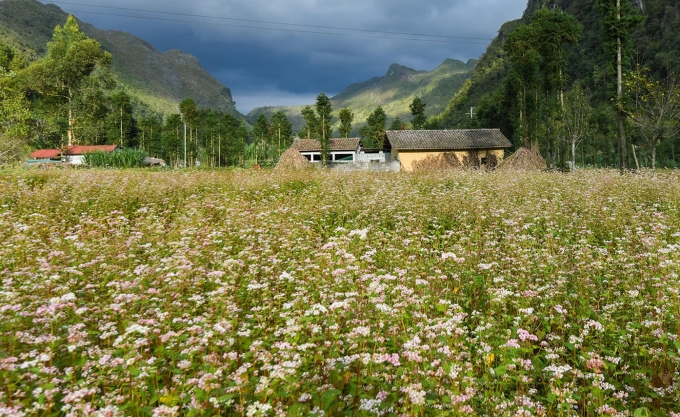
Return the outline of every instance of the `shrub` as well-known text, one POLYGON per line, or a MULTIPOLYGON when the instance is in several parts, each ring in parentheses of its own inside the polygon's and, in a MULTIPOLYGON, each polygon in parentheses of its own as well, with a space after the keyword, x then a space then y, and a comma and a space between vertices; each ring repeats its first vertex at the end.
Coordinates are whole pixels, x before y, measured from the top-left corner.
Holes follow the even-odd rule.
POLYGON ((144 160, 146 156, 146 152, 140 149, 126 149, 108 153, 101 151, 97 151, 85 154, 84 157, 84 163, 92 167, 119 168, 135 168, 144 166, 144 160))

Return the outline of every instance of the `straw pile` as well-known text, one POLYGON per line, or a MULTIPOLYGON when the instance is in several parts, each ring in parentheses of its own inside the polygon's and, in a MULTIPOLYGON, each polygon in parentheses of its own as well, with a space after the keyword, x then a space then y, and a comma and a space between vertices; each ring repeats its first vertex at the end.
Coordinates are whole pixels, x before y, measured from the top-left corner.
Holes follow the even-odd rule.
POLYGON ((449 170, 455 168, 460 168, 463 166, 454 152, 447 152, 435 155, 430 155, 423 159, 413 162, 413 172, 421 172, 436 171, 449 170))
POLYGON ((529 171, 538 171, 546 169, 547 165, 546 162, 537 150, 533 150, 523 147, 521 147, 512 155, 501 162, 497 167, 497 169, 504 170, 529 171))
POLYGON ((298 150, 294 149, 287 149, 281 156, 275 168, 276 169, 286 169, 295 170, 308 169, 313 168, 313 164, 304 157, 298 150))

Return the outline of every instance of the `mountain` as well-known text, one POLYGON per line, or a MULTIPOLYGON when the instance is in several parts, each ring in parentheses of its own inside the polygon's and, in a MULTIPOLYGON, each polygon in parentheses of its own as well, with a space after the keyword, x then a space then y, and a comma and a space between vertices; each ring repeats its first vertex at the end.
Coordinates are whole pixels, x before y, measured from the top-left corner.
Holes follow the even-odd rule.
MULTIPOLYGON (((404 121, 410 120, 411 116, 409 106, 415 97, 419 97, 427 104, 426 115, 430 116, 442 113, 450 99, 461 87, 470 76, 478 60, 469 60, 467 63, 452 59, 447 59, 442 64, 432 71, 419 71, 397 64, 391 64, 385 76, 373 78, 363 82, 352 84, 331 99, 337 122, 337 112, 346 107, 352 110, 355 115, 354 122, 355 126, 365 123, 366 119, 378 106, 382 106, 390 118, 400 117, 404 121)), ((287 115, 293 126, 295 132, 299 131, 305 123, 300 114, 303 106, 293 107, 270 107, 256 108, 246 116, 249 122, 253 123, 261 113, 270 117, 275 111, 282 111, 287 115)))
MULTIPOLYGON (((227 112, 241 118, 235 107, 230 90, 205 71, 195 57, 177 50, 173 50, 162 53, 146 42, 128 33, 116 31, 103 31, 79 20, 80 29, 88 36, 98 41, 104 49, 113 55, 112 72, 121 87, 139 103, 143 103, 142 112, 149 111, 165 114, 178 113, 178 103, 185 98, 190 97, 196 102, 197 107, 227 112)), ((0 36, 9 44, 20 50, 32 61, 46 54, 46 43, 51 41, 54 28, 65 23, 68 14, 55 5, 46 5, 34 0, 0 0, 0 36)))
MULTIPOLYGON (((513 99, 504 90, 510 69, 502 46, 510 32, 522 24, 528 24, 532 15, 544 6, 552 10, 560 10, 573 15, 583 28, 581 40, 568 49, 567 79, 570 86, 576 81, 592 93, 594 106, 604 108, 611 102, 614 79, 610 72, 612 65, 608 57, 599 15, 592 0, 529 0, 523 18, 504 24, 474 70, 472 76, 450 102, 447 107, 436 119, 441 128, 494 127, 500 127, 508 137, 513 137, 514 132, 509 113, 513 99), (471 120, 465 114, 471 107, 476 107, 480 119, 471 120)), ((637 64, 647 67, 655 77, 662 78, 680 66, 680 50, 677 46, 680 42, 680 3, 675 0, 628 0, 643 13, 645 20, 634 34, 632 45, 634 59, 625 64, 630 68, 637 64)))

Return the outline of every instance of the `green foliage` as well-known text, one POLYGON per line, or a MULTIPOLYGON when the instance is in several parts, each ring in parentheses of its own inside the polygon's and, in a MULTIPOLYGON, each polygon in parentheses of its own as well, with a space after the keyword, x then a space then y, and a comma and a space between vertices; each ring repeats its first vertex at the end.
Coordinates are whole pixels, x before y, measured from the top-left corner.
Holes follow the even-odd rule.
POLYGON ((301 113, 305 121, 305 125, 300 132, 299 136, 306 139, 316 138, 316 132, 318 131, 319 121, 313 109, 309 106, 305 106, 302 110, 301 113))
POLYGON ((385 129, 387 120, 387 116, 384 110, 379 106, 371 113, 367 119, 367 125, 361 128, 360 133, 367 147, 372 148, 383 149, 385 138, 385 129))
POLYGON ((111 62, 111 54, 104 51, 96 40, 89 38, 81 32, 75 18, 70 15, 63 27, 57 26, 54 31, 53 41, 47 44, 48 51, 47 56, 31 64, 27 69, 27 75, 31 88, 46 98, 49 111, 57 113, 66 118, 68 123, 67 132, 69 144, 76 142, 75 125, 83 120, 87 120, 87 99, 89 90, 106 89, 111 87, 110 79, 107 75, 107 69, 111 62))
POLYGON ((340 125, 339 130, 341 137, 348 138, 351 132, 352 128, 352 123, 354 119, 354 113, 348 108, 346 107, 339 112, 340 125))
POLYGON ((425 115, 425 111, 426 105, 419 97, 415 97, 413 101, 409 106, 411 112, 412 118, 411 122, 413 130, 419 130, 423 128, 427 119, 425 115))
POLYGON ((405 122, 404 122, 398 117, 396 117, 392 122, 390 126, 389 130, 406 130, 407 126, 405 122))
POLYGON ((103 168, 138 168, 144 166, 144 159, 147 155, 145 151, 140 149, 130 149, 117 150, 112 152, 97 151, 84 154, 84 163, 92 167, 103 168))
POLYGON ((108 134, 109 142, 118 144, 123 147, 128 146, 138 146, 137 135, 137 121, 133 116, 133 108, 131 102, 131 98, 125 91, 120 91, 113 94, 110 98, 112 106, 110 114, 108 118, 108 134))
POLYGON ((661 82, 650 78, 648 69, 638 67, 635 72, 628 73, 624 83, 634 99, 628 114, 629 118, 639 134, 645 148, 651 153, 651 169, 656 168, 656 150, 658 146, 665 142, 674 140, 680 132, 680 85, 678 79, 672 76, 661 82))
POLYGON ((326 94, 322 92, 317 96, 316 103, 316 109, 319 132, 316 134, 320 141, 321 147, 321 159, 322 165, 326 165, 330 159, 329 148, 329 143, 332 136, 332 106, 330 100, 326 94))
POLYGON ((565 50, 567 46, 574 43, 579 39, 581 28, 575 18, 563 12, 552 11, 542 8, 531 17, 531 24, 521 25, 509 34, 504 46, 507 53, 511 70, 507 81, 511 86, 506 92, 515 92, 519 109, 516 123, 520 144, 537 149, 539 145, 539 137, 547 137, 549 150, 555 143, 549 132, 556 131, 554 119, 559 115, 557 109, 561 107, 560 98, 563 90, 567 63, 565 50))

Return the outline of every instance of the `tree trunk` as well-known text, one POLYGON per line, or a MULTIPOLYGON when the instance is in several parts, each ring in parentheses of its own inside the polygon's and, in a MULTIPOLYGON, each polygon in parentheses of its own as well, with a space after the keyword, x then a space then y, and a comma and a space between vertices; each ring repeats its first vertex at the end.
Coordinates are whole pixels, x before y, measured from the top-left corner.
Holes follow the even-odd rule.
POLYGON ((572 139, 571 146, 572 160, 572 164, 571 169, 574 170, 576 169, 575 162, 575 154, 576 144, 575 140, 572 139))
POLYGON ((68 146, 72 146, 74 142, 73 127, 73 120, 72 99, 72 93, 70 89, 69 88, 68 99, 68 127, 67 134, 68 142, 68 146))
MULTIPOLYGON (((628 169, 627 156, 625 125, 625 114, 623 108, 622 72, 622 41, 620 35, 617 38, 617 122, 618 128, 619 158, 619 167, 622 174, 628 169)), ((617 21, 621 20, 621 15, 620 10, 621 0, 617 0, 616 4, 617 6, 617 21)))
POLYGON ((651 162, 653 172, 655 170, 656 158, 656 145, 652 145, 652 151, 651 162))
POLYGON ((636 165, 636 169, 639 171, 640 168, 639 163, 637 158, 635 149, 635 145, 632 144, 631 146, 632 148, 634 160, 636 165))

